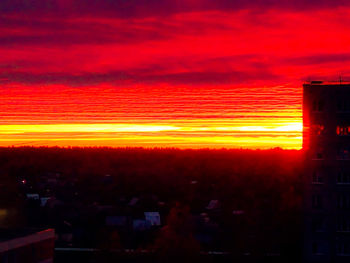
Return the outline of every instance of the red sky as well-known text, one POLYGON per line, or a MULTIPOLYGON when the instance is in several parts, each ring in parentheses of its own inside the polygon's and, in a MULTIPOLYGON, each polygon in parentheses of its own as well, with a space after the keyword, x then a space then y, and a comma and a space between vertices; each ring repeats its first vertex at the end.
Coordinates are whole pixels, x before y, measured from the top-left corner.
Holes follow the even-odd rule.
POLYGON ((88 0, 2 0, 0 7, 0 145, 91 145, 165 147, 232 147, 267 148, 272 147, 301 148, 301 86, 303 81, 313 79, 336 79, 349 76, 350 46, 350 8, 345 1, 273 1, 184 0, 176 1, 136 0, 132 1, 88 0))

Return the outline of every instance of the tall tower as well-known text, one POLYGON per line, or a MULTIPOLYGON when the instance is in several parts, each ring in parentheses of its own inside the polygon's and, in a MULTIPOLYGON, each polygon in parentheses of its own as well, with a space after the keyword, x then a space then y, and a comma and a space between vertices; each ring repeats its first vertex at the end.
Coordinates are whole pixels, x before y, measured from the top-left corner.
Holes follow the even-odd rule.
POLYGON ((303 85, 303 147, 305 154, 305 171, 304 182, 305 190, 304 201, 305 217, 304 256, 305 262, 350 262, 350 83, 342 82, 332 82, 312 81, 303 85))

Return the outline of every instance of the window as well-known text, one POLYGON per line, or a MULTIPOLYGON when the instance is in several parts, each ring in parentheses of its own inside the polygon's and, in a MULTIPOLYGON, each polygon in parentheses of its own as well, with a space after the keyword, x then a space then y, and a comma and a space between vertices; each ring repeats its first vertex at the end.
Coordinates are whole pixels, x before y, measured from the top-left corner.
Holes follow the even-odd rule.
POLYGON ((324 125, 319 124, 315 124, 311 126, 311 134, 313 135, 317 135, 317 136, 325 134, 324 133, 325 128, 324 125))
POLYGON ((350 158, 350 147, 345 147, 341 146, 343 147, 338 148, 337 155, 337 159, 340 160, 349 160, 350 158))
POLYGON ((318 243, 317 242, 313 242, 312 245, 312 253, 314 254, 318 254, 319 250, 318 243))
POLYGON ((312 254, 317 255, 325 255, 327 252, 327 246, 325 242, 319 241, 315 241, 313 242, 312 243, 312 254))
POLYGON ((337 219, 337 231, 340 232, 350 232, 350 218, 346 217, 341 217, 337 219))
POLYGON ((341 125, 343 126, 337 126, 336 131, 337 135, 342 136, 349 136, 350 134, 350 126, 346 125, 341 125))
POLYGON ((311 223, 312 227, 312 231, 315 232, 324 232, 325 230, 325 222, 324 218, 316 217, 318 218, 313 218, 311 223))
POLYGON ((350 104, 348 103, 348 99, 339 99, 337 102, 337 111, 341 112, 345 112, 350 111, 350 104))
POLYGON ((313 159, 316 160, 323 160, 324 158, 324 153, 323 148, 317 148, 317 149, 314 153, 313 159))
POLYGON ((313 103, 313 111, 320 112, 322 112, 324 108, 324 104, 323 100, 314 100, 313 103))
POLYGON ((350 254, 350 244, 347 242, 338 242, 337 245, 337 255, 344 256, 349 256, 350 254))
POLYGON ((323 184, 323 177, 319 172, 315 171, 314 170, 312 177, 312 183, 315 184, 323 184))
POLYGON ((346 171, 347 172, 341 171, 339 171, 337 177, 337 184, 350 184, 350 172, 346 171))
POLYGON ((316 159, 323 159, 323 153, 319 152, 317 153, 316 154, 316 159))
POLYGON ((342 210, 346 210, 350 209, 350 196, 347 194, 339 194, 337 197, 337 208, 342 210))
POLYGON ((323 206, 323 199, 321 195, 313 195, 312 198, 312 208, 317 209, 321 209, 323 206))

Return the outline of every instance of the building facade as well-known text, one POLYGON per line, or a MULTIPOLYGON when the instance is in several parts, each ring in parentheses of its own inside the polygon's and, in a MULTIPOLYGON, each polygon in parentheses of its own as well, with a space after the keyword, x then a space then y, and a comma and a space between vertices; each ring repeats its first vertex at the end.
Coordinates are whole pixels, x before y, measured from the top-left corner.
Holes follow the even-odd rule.
POLYGON ((55 233, 53 229, 49 229, 37 232, 33 230, 27 229, 29 230, 18 230, 14 231, 8 230, 0 230, 0 263, 52 263, 54 256, 54 249, 55 233))
POLYGON ((304 262, 350 262, 350 83, 340 82, 331 82, 313 81, 303 85, 303 149, 305 153, 304 200, 305 217, 304 242, 304 262))

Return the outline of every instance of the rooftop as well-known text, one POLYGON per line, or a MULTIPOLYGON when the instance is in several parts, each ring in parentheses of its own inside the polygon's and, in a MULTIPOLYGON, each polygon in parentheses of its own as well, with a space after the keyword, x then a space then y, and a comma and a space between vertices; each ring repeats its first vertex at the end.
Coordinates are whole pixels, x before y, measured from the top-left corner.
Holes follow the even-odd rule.
POLYGON ((37 231, 30 229, 23 229, 13 230, 1 229, 0 233, 1 237, 0 242, 0 254, 12 250, 34 244, 39 243, 44 240, 50 242, 53 250, 53 241, 55 237, 54 229, 48 229, 37 232, 37 231))
POLYGON ((338 85, 336 86, 343 85, 350 85, 350 81, 336 80, 338 81, 326 81, 318 80, 314 80, 312 81, 308 81, 303 84, 306 85, 314 85, 312 86, 318 85, 322 86, 331 85, 338 85))
POLYGON ((0 228, 0 243, 6 241, 31 235, 41 232, 46 231, 43 229, 33 229, 29 228, 15 229, 4 229, 0 228))

